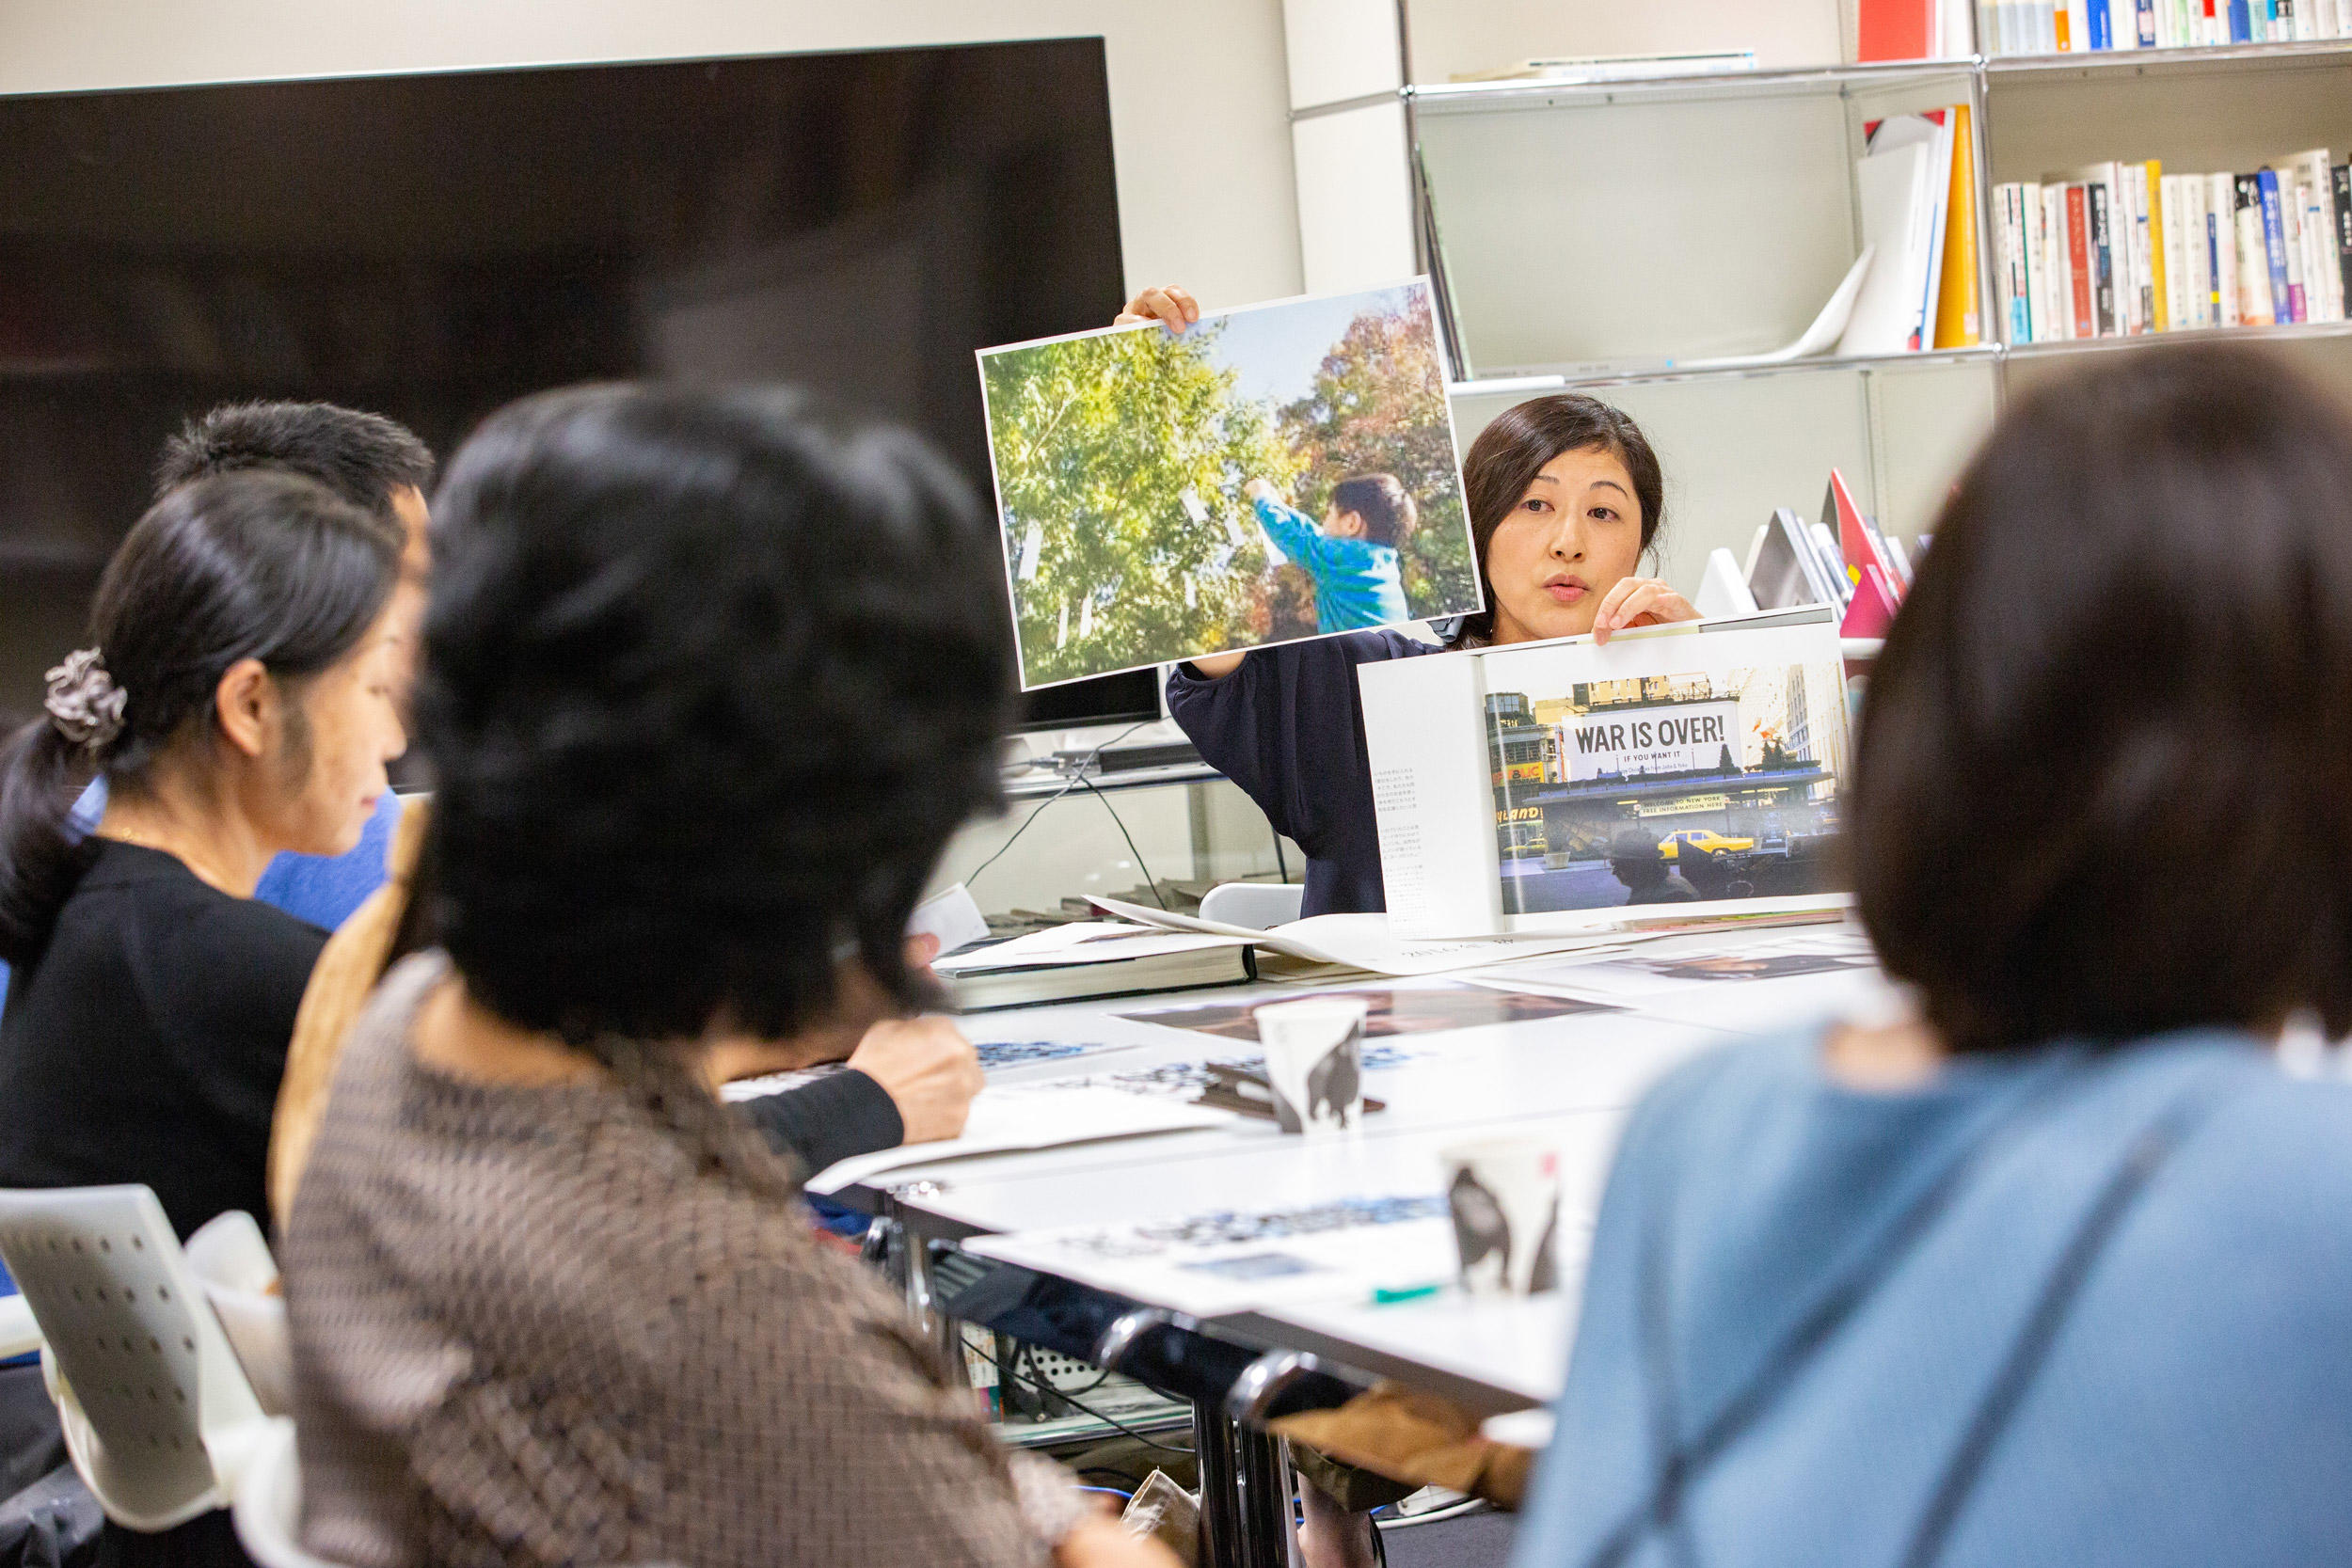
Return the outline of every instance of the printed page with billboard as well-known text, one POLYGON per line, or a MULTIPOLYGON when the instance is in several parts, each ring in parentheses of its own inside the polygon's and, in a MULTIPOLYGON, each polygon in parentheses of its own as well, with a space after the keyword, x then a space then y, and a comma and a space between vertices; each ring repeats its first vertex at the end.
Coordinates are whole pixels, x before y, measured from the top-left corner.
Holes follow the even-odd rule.
POLYGON ((1587 920, 1780 913, 1846 902, 1835 848, 1851 761, 1844 673, 1836 626, 1826 609, 1624 632, 1604 647, 1580 637, 1411 661, 1413 680, 1393 680, 1377 665, 1362 671, 1368 748, 1375 781, 1389 770, 1410 775, 1422 785, 1392 811, 1377 788, 1385 879, 1412 895, 1391 919, 1422 934, 1536 932, 1587 920), (1457 757, 1462 704, 1473 705, 1483 742, 1475 786, 1457 757), (1491 811, 1492 849, 1467 853, 1461 829, 1491 811), (1451 665, 1444 682, 1427 666, 1451 665))

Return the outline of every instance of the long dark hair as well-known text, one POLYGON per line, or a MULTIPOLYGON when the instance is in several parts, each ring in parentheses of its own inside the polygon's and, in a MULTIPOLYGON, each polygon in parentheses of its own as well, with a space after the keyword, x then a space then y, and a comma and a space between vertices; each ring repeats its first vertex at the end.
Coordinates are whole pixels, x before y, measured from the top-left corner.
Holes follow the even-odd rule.
POLYGON ((30 963, 45 945, 57 914, 94 850, 72 826, 70 789, 79 768, 95 768, 117 789, 135 790, 154 760, 187 733, 212 721, 218 683, 233 664, 253 657, 281 679, 295 680, 330 667, 357 646, 394 588, 401 541, 396 529, 308 479, 257 469, 202 480, 168 493, 138 521, 103 571, 88 629, 107 674, 126 698, 119 731, 94 748, 74 742, 46 715, 21 728, 0 747, 0 960, 30 963))
POLYGON ((1650 551, 1664 519, 1662 471, 1654 451, 1635 421, 1619 409, 1581 393, 1558 393, 1517 404, 1497 417, 1476 436, 1462 465, 1468 508, 1481 579, 1488 609, 1463 621, 1455 641, 1470 646, 1483 645, 1493 638, 1495 594, 1486 568, 1487 548, 1498 527, 1513 512, 1545 465, 1565 452, 1596 448, 1607 451, 1627 467, 1641 508, 1642 549, 1650 551))
POLYGON ((1952 1050, 2006 1050, 2070 1037, 2120 1041, 2194 1025, 2265 1026, 2309 1007, 2335 1037, 2352 1028, 2352 854, 2340 829, 2352 790, 2352 416, 2288 361, 2244 346, 2170 345, 2105 357, 2013 403, 1963 474, 1873 673, 1858 736, 1848 839, 1862 917, 1891 974, 1918 988, 1926 1017, 1952 1050))
POLYGON ((431 922, 475 998, 510 1023, 553 1035, 605 1064, 697 1161, 764 1189, 779 1169, 684 1068, 715 1022, 763 1039, 786 1039, 833 1016, 838 965, 850 958, 898 1004, 919 999, 901 944, 921 889, 955 828, 1001 799, 997 752, 1010 712, 1013 661, 1002 572, 991 521, 949 467, 908 432, 828 421, 797 392, 609 386, 542 394, 495 414, 453 458, 435 505, 435 578, 416 716, 437 782, 421 885, 431 888, 431 922))

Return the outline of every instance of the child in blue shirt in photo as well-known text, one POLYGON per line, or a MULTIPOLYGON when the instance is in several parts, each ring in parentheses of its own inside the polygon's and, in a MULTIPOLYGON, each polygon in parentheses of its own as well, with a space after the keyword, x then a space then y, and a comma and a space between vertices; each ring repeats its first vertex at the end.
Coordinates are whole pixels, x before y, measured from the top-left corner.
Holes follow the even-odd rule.
POLYGON ((1253 478, 1244 488, 1262 528, 1283 555, 1305 569, 1314 580, 1319 633, 1362 630, 1410 620, 1401 582, 1399 549, 1418 522, 1415 503, 1393 474, 1366 474, 1346 478, 1334 487, 1321 526, 1286 503, 1269 482, 1253 478))

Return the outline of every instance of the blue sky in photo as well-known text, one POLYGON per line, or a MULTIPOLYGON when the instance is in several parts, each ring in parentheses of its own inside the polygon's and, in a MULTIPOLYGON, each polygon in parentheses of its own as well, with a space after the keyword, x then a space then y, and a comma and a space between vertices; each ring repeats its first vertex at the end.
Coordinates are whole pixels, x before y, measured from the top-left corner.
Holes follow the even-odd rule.
POLYGON ((1401 308, 1411 290, 1399 288, 1299 302, 1249 310, 1227 319, 1212 351, 1216 362, 1237 372, 1237 391, 1246 398, 1267 401, 1278 406, 1297 400, 1311 390, 1319 364, 1359 313, 1401 308))

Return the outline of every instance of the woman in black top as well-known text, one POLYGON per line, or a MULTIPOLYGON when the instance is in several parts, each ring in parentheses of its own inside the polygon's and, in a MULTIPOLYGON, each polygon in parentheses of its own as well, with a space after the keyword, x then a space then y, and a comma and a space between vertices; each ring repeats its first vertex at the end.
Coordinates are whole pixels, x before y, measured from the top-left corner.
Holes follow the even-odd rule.
MULTIPOLYGON (((1635 575, 1663 522, 1663 484, 1659 460, 1635 422, 1621 411, 1581 394, 1556 394, 1516 405, 1484 429, 1462 462, 1466 497, 1487 608, 1453 629, 1443 648, 1386 629, 1201 658, 1177 667, 1168 683, 1169 711, 1208 761, 1241 787, 1308 856, 1302 914, 1382 911, 1385 900, 1357 675, 1359 664, 1471 647, 1587 634, 1601 641, 1629 626, 1698 618, 1696 610, 1662 581, 1635 575)), ((1154 288, 1138 294, 1118 319, 1122 325, 1154 320, 1178 332, 1199 318, 1199 307, 1183 290, 1154 288)))
POLYGON ((249 896, 277 851, 336 855, 355 845, 405 742, 394 698, 404 661, 396 617, 388 613, 402 542, 396 529, 306 478, 253 470, 205 479, 167 495, 136 525, 105 571, 91 619, 95 643, 51 673, 46 714, 0 750, 0 956, 17 967, 0 1029, 0 1187, 147 1183, 183 1237, 226 1209, 267 1214, 262 1180, 271 1117, 295 1011, 326 933, 249 896), (67 821, 70 780, 82 765, 105 773, 110 800, 96 834, 79 839, 67 821))

